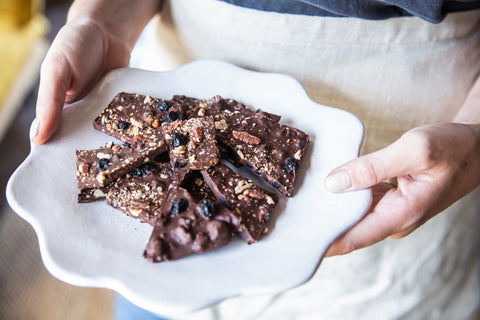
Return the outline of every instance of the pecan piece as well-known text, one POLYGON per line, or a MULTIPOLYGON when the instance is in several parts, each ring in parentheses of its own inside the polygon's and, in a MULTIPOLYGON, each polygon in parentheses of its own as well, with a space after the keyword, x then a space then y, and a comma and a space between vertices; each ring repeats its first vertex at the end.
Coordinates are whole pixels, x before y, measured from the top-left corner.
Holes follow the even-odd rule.
POLYGON ((193 131, 193 136, 196 142, 201 142, 203 138, 203 134, 201 130, 197 128, 196 127, 193 131))
POLYGON ((87 174, 90 166, 87 162, 82 162, 79 166, 79 172, 83 175, 87 174))
POLYGON ((243 142, 256 145, 260 143, 261 139, 244 131, 239 131, 233 130, 232 133, 235 139, 237 139, 243 142))

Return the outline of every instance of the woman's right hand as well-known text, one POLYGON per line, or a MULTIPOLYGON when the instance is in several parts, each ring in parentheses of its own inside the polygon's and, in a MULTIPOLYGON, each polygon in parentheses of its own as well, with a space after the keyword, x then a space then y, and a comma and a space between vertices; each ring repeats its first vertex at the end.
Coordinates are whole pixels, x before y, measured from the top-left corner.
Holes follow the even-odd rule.
POLYGON ((68 23, 60 30, 47 53, 41 68, 39 89, 37 101, 36 116, 30 132, 32 142, 39 144, 46 142, 56 130, 59 124, 64 104, 73 102, 84 96, 87 92, 93 88, 103 75, 114 68, 128 66, 130 51, 127 45, 96 22, 88 18, 82 18, 68 23))

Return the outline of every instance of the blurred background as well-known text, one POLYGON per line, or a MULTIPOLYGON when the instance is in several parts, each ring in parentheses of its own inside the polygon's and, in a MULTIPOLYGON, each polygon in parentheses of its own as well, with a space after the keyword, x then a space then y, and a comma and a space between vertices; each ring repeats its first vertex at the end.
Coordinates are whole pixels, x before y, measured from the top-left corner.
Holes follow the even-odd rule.
POLYGON ((70 319, 111 319, 113 312, 113 292, 105 289, 75 287, 61 282, 48 273, 42 263, 35 233, 28 223, 23 220, 10 209, 5 197, 5 189, 8 178, 29 153, 29 128, 35 114, 35 104, 37 93, 40 64, 51 42, 58 31, 65 22, 68 9, 72 1, 63 0, 0 0, 0 189, 0 320, 33 319, 43 320, 70 319))

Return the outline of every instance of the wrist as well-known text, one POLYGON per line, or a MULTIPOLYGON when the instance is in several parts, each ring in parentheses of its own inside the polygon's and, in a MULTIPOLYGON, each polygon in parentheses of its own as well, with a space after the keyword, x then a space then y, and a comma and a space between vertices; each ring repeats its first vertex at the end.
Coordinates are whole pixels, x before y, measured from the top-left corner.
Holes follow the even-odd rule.
POLYGON ((159 11, 159 6, 160 0, 143 0, 141 4, 135 1, 127 0, 117 0, 113 6, 111 1, 105 0, 75 0, 69 11, 67 19, 67 24, 82 23, 92 24, 104 34, 115 38, 126 45, 131 51, 141 32, 150 19, 159 11))

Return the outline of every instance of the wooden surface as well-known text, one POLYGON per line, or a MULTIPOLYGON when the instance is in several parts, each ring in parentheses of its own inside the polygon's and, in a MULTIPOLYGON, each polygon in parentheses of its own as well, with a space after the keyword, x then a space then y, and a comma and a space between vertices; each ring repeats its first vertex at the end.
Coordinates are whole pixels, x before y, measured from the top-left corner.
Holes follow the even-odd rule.
POLYGON ((79 319, 111 319, 113 312, 113 302, 114 292, 105 289, 75 287, 64 283, 51 276, 43 265, 41 260, 36 236, 30 225, 14 213, 8 206, 4 206, 0 216, 0 311, 0 319, 33 319, 44 320, 69 319, 74 320, 79 319))

